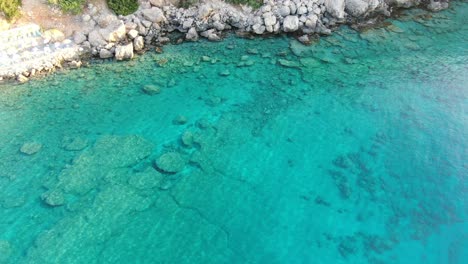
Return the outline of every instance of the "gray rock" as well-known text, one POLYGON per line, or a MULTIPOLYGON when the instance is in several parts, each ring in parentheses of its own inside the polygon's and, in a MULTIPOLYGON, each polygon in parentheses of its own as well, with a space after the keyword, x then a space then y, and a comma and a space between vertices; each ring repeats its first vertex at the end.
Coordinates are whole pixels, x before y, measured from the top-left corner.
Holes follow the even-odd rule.
POLYGON ((175 173, 179 172, 183 170, 186 164, 186 160, 177 152, 169 152, 160 156, 155 162, 156 166, 161 170, 168 173, 175 173))
POLYGON ((40 151, 42 148, 42 144, 41 144, 37 142, 27 142, 29 143, 24 143, 20 149, 20 152, 27 155, 33 155, 40 151))
POLYGON ((297 14, 300 15, 306 14, 308 11, 307 7, 303 6, 300 6, 297 10, 297 14))
POLYGON ((313 15, 309 15, 307 18, 306 23, 305 21, 305 26, 311 29, 315 29, 317 22, 318 18, 314 13, 313 15))
POLYGON ((156 7, 152 7, 151 9, 144 9, 142 12, 143 17, 148 20, 152 22, 159 23, 164 22, 166 19, 163 12, 160 8, 156 7))
POLYGON ((192 41, 197 41, 199 37, 197 32, 195 28, 193 27, 189 29, 185 37, 187 40, 192 41))
POLYGON ((183 22, 182 27, 183 29, 187 29, 191 28, 194 21, 192 18, 189 18, 187 19, 183 22))
POLYGON ((310 42, 310 39, 308 35, 303 35, 299 37, 298 36, 298 41, 299 41, 304 44, 310 44, 311 40, 310 42))
POLYGON ((82 33, 78 31, 75 31, 73 35, 73 39, 74 43, 79 44, 80 44, 87 40, 86 36, 82 33))
POLYGON ((369 7, 369 4, 365 1, 367 0, 346 0, 345 5, 345 9, 347 12, 349 14, 355 17, 357 17, 361 16, 366 13, 369 7))
POLYGON ((88 40, 91 45, 91 46, 96 47, 103 46, 107 44, 107 42, 106 42, 98 31, 99 30, 94 30, 89 33, 88 40))
POLYGON ((280 6, 278 11, 280 16, 282 17, 286 17, 286 16, 290 15, 290 8, 287 6, 284 5, 280 6))
POLYGON ((275 16, 270 12, 266 13, 263 14, 264 22, 265 26, 271 26, 275 25, 277 20, 275 16))
POLYGON ((132 59, 134 55, 133 50, 133 43, 130 43, 126 45, 117 45, 115 51, 115 58, 118 60, 125 60, 132 59))
POLYGON ((283 22, 283 28, 284 32, 293 32, 298 30, 299 28, 299 20, 297 16, 286 16, 283 22))
POLYGON ((103 48, 104 49, 101 49, 99 53, 99 57, 102 59, 112 58, 114 56, 112 52, 108 50, 103 48))
POLYGON ((343 19, 345 14, 344 10, 345 8, 345 0, 324 0, 326 9, 328 13, 329 13, 334 17, 337 19, 343 19))
POLYGON ((266 29, 267 28, 263 25, 261 24, 256 24, 252 26, 252 29, 254 33, 260 35, 264 33, 266 29))

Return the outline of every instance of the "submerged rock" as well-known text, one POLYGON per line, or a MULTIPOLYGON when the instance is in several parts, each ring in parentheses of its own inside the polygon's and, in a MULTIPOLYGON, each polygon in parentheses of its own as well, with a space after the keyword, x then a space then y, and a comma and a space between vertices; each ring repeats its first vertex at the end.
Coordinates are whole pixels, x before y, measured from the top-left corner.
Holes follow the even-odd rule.
POLYGON ((181 125, 186 124, 188 120, 187 119, 185 116, 181 115, 177 116, 175 119, 174 117, 173 124, 177 125, 181 125))
POLYGON ((189 131, 185 131, 182 135, 181 140, 184 145, 188 147, 191 147, 193 143, 193 133, 189 131))
POLYGON ((60 206, 64 204, 65 204, 65 198, 63 193, 59 190, 49 190, 41 195, 41 199, 47 204, 51 206, 60 206))
POLYGON ((64 137, 64 138, 62 141, 62 148, 69 151, 78 151, 82 150, 88 146, 88 140, 80 137, 64 137))
POLYGON ((159 94, 161 91, 160 87, 156 86, 157 85, 153 85, 149 84, 151 85, 144 85, 142 89, 143 92, 149 95, 152 95, 159 94))
POLYGON ((149 167, 145 170, 145 171, 134 174, 130 177, 128 183, 133 187, 141 190, 150 189, 157 187, 164 176, 159 172, 153 168, 149 167))
POLYGON ((225 77, 230 75, 230 71, 229 70, 225 70, 221 72, 220 71, 219 75, 225 77))
POLYGON ((180 153, 176 152, 170 152, 162 155, 155 161, 156 166, 161 170, 165 172, 171 173, 175 173, 179 172, 183 170, 186 164, 186 160, 182 157, 180 153))
POLYGON ((9 241, 5 240, 0 240, 0 263, 7 263, 7 262, 11 255, 13 250, 12 246, 9 241))
POLYGON ((298 68, 302 65, 299 62, 287 60, 285 59, 279 59, 278 62, 281 66, 293 68, 298 68))
POLYGON ((42 148, 42 144, 35 142, 27 142, 29 143, 24 143, 20 149, 20 152, 27 155, 33 155, 40 151, 42 148))

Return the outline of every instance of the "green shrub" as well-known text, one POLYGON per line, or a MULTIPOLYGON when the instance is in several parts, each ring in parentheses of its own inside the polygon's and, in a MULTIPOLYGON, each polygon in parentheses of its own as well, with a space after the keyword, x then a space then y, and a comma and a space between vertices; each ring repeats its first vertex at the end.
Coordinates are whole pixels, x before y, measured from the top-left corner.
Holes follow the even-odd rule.
POLYGON ((178 4, 179 7, 185 8, 189 8, 189 7, 193 6, 199 2, 199 0, 180 0, 178 4))
POLYGON ((229 3, 236 4, 240 5, 241 4, 250 6, 256 9, 262 6, 263 5, 263 1, 261 0, 224 0, 229 3))
POLYGON ((78 14, 82 12, 82 8, 85 2, 85 0, 48 0, 49 3, 52 4, 58 5, 62 11, 67 12, 74 14, 78 14))
POLYGON ((134 13, 138 8, 138 0, 107 0, 107 1, 109 8, 119 15, 128 15, 134 13))
POLYGON ((21 0, 0 0, 0 12, 4 13, 5 17, 9 20, 19 15, 19 8, 21 5, 21 0))

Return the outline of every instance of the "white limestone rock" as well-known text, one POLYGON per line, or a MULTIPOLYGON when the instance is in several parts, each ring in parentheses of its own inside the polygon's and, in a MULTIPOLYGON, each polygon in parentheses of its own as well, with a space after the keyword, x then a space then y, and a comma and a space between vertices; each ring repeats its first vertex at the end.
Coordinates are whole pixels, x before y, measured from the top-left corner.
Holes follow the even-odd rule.
POLYGON ((195 28, 196 27, 191 27, 188 31, 185 37, 187 39, 185 40, 192 41, 197 41, 199 37, 197 32, 195 28))
POLYGON ((131 39, 135 39, 138 35, 138 31, 134 29, 132 29, 128 31, 127 36, 131 39))
POLYGON ((367 0, 346 0, 345 7, 346 12, 351 15, 355 17, 358 17, 364 15, 367 11, 369 7, 369 5, 367 2, 367 0))
POLYGON ((144 46, 144 40, 142 36, 137 36, 134 40, 133 42, 134 48, 135 51, 139 51, 143 50, 144 46))
POLYGON ((117 45, 115 51, 115 56, 116 60, 127 60, 132 59, 134 55, 133 50, 133 43, 130 43, 126 45, 117 45))
POLYGON ((166 19, 163 12, 160 8, 156 7, 152 7, 151 9, 144 9, 142 12, 143 17, 148 20, 155 23, 160 23, 165 21, 166 19))
POLYGON ((325 5, 327 12, 331 14, 334 18, 339 19, 339 20, 344 19, 345 13, 345 0, 325 0, 325 5))
POLYGON ((299 28, 299 20, 297 16, 290 16, 292 15, 285 17, 284 21, 283 22, 283 31, 286 32, 293 32, 298 30, 299 28))
POLYGON ((110 23, 107 28, 101 29, 100 28, 99 32, 105 41, 109 42, 117 42, 121 40, 125 37, 126 33, 126 29, 124 24, 123 21, 117 20, 115 20, 110 23))

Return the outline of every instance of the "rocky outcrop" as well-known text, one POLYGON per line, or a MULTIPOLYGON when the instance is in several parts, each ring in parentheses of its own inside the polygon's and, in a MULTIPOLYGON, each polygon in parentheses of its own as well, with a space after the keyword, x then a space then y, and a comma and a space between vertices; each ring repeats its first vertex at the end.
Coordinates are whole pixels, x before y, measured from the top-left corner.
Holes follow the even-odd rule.
MULTIPOLYGON (((265 0, 263 6, 257 10, 247 7, 236 7, 219 0, 202 0, 194 6, 187 8, 179 8, 173 5, 178 0, 141 0, 139 9, 133 14, 126 16, 116 16, 104 10, 99 10, 91 4, 87 5, 86 13, 81 16, 83 29, 73 34, 73 42, 80 47, 82 51, 101 58, 114 58, 118 60, 132 59, 135 52, 140 52, 153 45, 163 45, 171 41, 167 36, 173 32, 179 32, 183 35, 176 41, 196 41, 201 37, 213 41, 220 41, 223 36, 223 31, 230 30, 240 32, 244 35, 249 34, 261 35, 266 34, 296 33, 302 43, 309 43, 311 34, 328 35, 341 23, 351 23, 374 17, 378 15, 390 15, 395 8, 406 8, 418 5, 422 5, 433 11, 438 11, 448 7, 448 0, 297 0, 265 0)), ((43 35, 52 42, 62 40, 62 35, 50 30, 43 35)), ((29 75, 25 75, 20 71, 14 74, 8 73, 18 80, 24 82, 28 80, 29 75)))

